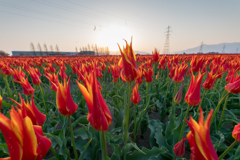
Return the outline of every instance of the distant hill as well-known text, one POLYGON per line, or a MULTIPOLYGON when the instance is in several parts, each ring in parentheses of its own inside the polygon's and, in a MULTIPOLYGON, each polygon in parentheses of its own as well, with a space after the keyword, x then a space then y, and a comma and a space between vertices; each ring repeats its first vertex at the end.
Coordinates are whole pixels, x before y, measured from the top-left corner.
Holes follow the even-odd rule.
MULTIPOLYGON (((202 53, 216 52, 221 53, 222 53, 224 45, 225 45, 224 53, 240 53, 240 42, 235 42, 233 43, 224 43, 208 45, 209 44, 203 44, 202 49, 202 53)), ((175 53, 184 53, 182 52, 189 53, 198 53, 200 49, 200 46, 198 46, 193 48, 192 48, 176 52, 172 52, 175 53)))

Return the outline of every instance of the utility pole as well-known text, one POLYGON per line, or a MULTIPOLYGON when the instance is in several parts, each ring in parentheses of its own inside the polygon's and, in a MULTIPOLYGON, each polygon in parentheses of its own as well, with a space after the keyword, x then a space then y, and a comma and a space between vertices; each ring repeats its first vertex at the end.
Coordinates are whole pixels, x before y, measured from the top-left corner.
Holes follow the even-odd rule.
POLYGON ((202 41, 200 46, 199 53, 202 53, 203 43, 203 41, 202 41))
POLYGON ((170 49, 169 44, 170 28, 172 27, 168 26, 167 29, 166 33, 165 31, 166 35, 166 40, 165 41, 163 53, 165 54, 169 54, 170 52, 170 51, 169 47, 170 49))
POLYGON ((225 44, 224 44, 222 52, 223 54, 225 51, 225 44))

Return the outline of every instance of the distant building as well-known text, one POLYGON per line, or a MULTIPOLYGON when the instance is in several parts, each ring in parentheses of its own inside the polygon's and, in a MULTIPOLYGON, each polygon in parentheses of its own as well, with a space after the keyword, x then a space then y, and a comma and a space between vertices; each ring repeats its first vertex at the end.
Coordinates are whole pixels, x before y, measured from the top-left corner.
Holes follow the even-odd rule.
POLYGON ((44 56, 59 55, 95 55, 95 52, 93 51, 89 51, 73 52, 62 52, 52 51, 54 52, 50 51, 49 52, 41 51, 12 51, 12 55, 15 56, 44 56))
POLYGON ((78 52, 78 55, 95 55, 95 52, 93 51, 82 51, 78 52))

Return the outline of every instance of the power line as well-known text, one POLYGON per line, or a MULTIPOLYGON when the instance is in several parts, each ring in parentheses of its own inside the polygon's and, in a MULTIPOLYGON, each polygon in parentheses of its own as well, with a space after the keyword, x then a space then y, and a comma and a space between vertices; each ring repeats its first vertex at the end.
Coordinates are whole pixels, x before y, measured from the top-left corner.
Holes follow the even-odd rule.
POLYGON ((44 19, 36 17, 28 16, 29 15, 24 15, 16 13, 9 12, 1 10, 0 11, 0 12, 4 12, 10 14, 16 15, 24 17, 36 19, 45 21, 57 23, 71 26, 77 27, 80 28, 78 27, 86 29, 91 29, 92 31, 92 28, 85 27, 76 25, 74 25, 66 23, 56 21, 44 19))
MULTIPOLYGON (((49 16, 52 17, 61 19, 73 22, 78 23, 79 19, 75 19, 67 17, 60 16, 55 14, 47 13, 49 12, 44 12, 36 10, 33 10, 28 8, 22 7, 12 4, 1 2, 0 2, 2 6, 8 7, 10 8, 14 8, 16 9, 25 11, 38 14, 43 15, 49 16)), ((81 21, 81 23, 87 24, 92 26, 94 25, 93 23, 89 23, 85 21, 81 21)))
MULTIPOLYGON (((137 23, 143 25, 145 25, 149 27, 153 27, 157 29, 161 28, 164 29, 163 27, 155 26, 140 22, 135 21, 128 19, 127 19, 123 17, 107 13, 103 11, 91 8, 92 7, 85 6, 78 3, 73 2, 69 0, 64 0, 66 1, 73 4, 80 6, 84 8, 88 8, 88 9, 99 12, 104 14, 109 15, 113 17, 119 18, 123 20, 122 24, 126 24, 127 26, 127 20, 129 25, 130 24, 132 23, 133 24, 132 22, 137 23)), ((101 3, 103 3, 102 1, 101 3)))

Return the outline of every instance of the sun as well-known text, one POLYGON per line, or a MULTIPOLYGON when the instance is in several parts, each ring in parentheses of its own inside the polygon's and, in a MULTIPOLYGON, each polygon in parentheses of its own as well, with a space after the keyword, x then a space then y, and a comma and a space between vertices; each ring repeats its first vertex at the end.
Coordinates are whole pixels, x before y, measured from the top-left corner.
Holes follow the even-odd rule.
POLYGON ((123 39, 129 40, 130 38, 131 40, 131 35, 129 29, 125 26, 110 26, 100 31, 99 38, 100 44, 105 47, 108 46, 110 51, 118 51, 119 49, 117 43, 122 47, 123 43, 124 43, 123 39))

